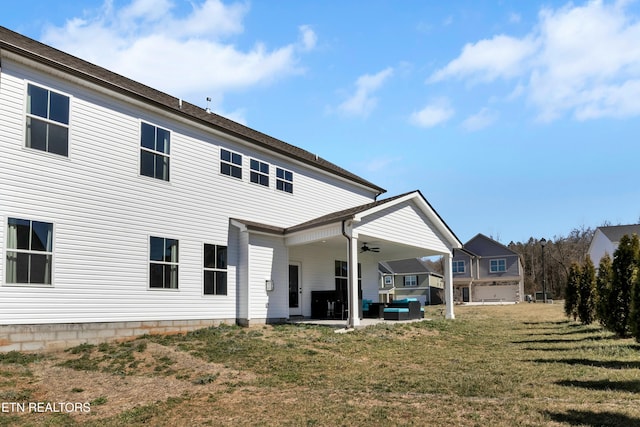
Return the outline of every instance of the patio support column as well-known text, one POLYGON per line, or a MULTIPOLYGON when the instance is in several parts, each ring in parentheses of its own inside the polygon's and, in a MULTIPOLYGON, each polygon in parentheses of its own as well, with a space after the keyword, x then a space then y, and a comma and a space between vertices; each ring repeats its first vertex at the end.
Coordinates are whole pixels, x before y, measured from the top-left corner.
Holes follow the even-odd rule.
POLYGON ((453 292, 453 286, 452 263, 452 253, 448 253, 444 255, 444 272, 445 290, 446 310, 445 319, 455 319, 454 309, 453 292))
POLYGON ((353 328, 360 325, 360 313, 358 289, 358 240, 357 235, 352 235, 349 240, 349 246, 348 244, 349 252, 348 257, 349 278, 348 282, 349 290, 349 304, 348 321, 347 328, 353 328))

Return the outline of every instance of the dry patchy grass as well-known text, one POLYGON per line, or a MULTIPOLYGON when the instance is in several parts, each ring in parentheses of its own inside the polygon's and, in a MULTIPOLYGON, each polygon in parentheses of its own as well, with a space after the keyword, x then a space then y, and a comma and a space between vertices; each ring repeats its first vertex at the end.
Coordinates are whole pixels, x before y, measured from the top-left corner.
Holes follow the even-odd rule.
POLYGON ((0 357, 0 401, 92 402, 90 414, 0 414, 0 425, 182 425, 333 426, 337 425, 524 426, 628 426, 640 424, 640 346, 631 340, 620 340, 596 326, 583 326, 564 319, 561 304, 521 304, 509 306, 456 307, 456 321, 445 321, 436 309, 426 314, 434 320, 416 323, 379 325, 340 335, 324 327, 286 325, 245 328, 225 326, 200 330, 183 336, 146 337, 127 343, 76 347, 64 352, 46 355, 5 354, 0 357))

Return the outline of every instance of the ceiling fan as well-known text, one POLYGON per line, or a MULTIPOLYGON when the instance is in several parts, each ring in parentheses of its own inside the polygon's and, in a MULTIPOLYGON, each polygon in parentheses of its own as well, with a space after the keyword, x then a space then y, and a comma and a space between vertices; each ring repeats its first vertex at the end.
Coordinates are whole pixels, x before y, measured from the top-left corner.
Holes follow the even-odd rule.
POLYGON ((360 252, 380 252, 380 248, 378 247, 369 247, 366 242, 364 242, 361 248, 360 252))

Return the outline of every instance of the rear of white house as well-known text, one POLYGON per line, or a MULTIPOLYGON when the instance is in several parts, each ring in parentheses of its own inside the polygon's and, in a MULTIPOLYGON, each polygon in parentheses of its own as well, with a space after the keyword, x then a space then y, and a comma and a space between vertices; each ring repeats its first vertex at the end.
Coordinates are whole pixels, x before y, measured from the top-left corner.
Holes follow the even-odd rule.
POLYGON ((450 294, 448 316, 452 318, 451 253, 461 243, 418 191, 382 200, 377 197, 385 190, 315 155, 0 27, 0 300, 0 350, 25 350, 153 332, 175 332, 222 322, 247 324, 286 320, 292 316, 311 316, 311 293, 348 284, 345 322, 354 327, 359 323, 358 298, 378 295, 377 261, 415 256, 445 255, 449 271, 444 276, 450 294), (360 243, 375 240, 382 252, 359 254, 360 243), (345 265, 346 276, 335 267, 345 265))

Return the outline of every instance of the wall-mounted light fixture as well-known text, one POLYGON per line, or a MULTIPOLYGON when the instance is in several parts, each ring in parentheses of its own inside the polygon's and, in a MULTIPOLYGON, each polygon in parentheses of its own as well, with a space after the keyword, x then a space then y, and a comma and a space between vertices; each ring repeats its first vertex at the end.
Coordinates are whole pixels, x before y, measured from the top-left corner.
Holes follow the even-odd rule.
POLYGON ((274 285, 273 280, 268 279, 266 280, 265 281, 265 290, 269 292, 274 290, 274 285))

